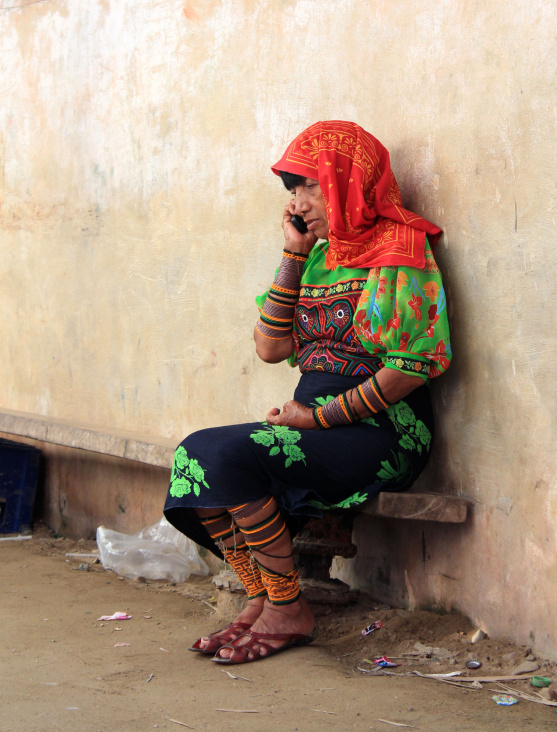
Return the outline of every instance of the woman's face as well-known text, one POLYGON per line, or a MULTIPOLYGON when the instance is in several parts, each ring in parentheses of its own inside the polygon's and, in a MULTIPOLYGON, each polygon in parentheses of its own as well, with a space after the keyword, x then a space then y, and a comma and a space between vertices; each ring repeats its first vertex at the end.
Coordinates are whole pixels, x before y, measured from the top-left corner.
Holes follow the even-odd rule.
POLYGON ((329 229, 326 208, 326 203, 318 181, 310 178, 306 178, 304 184, 295 187, 291 191, 297 215, 302 216, 308 228, 318 239, 328 239, 328 235, 329 229))

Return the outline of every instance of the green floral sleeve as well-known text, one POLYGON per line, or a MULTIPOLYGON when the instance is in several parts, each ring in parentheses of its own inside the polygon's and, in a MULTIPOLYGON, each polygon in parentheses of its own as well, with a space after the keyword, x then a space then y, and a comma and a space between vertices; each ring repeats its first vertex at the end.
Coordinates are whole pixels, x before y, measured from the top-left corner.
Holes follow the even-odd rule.
POLYGON ((387 267, 371 269, 354 318, 354 324, 363 345, 371 354, 381 356, 384 366, 418 376, 424 380, 438 376, 448 369, 452 355, 450 344, 446 297, 441 276, 430 247, 426 239, 425 267, 421 269, 406 267, 387 267))

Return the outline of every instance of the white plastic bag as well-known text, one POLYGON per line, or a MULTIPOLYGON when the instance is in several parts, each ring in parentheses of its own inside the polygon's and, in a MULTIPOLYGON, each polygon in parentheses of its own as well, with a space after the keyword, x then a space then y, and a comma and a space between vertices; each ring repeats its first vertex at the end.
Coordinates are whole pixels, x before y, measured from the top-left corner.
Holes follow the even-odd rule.
POLYGON ((184 582, 192 574, 207 576, 209 571, 207 565, 199 556, 196 544, 177 530, 163 517, 159 522, 132 535, 125 534, 99 527, 96 536, 100 559, 104 568, 113 570, 119 575, 132 579, 139 576, 149 579, 164 579, 178 583, 184 582))

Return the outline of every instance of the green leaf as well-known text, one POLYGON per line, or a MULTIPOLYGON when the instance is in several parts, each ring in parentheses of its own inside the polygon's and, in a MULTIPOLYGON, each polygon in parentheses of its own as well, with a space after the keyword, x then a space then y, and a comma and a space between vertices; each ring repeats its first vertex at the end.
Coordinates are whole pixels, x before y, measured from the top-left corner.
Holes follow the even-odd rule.
POLYGON ((200 486, 196 483, 194 483, 194 485, 193 489, 196 496, 199 496, 200 494, 200 486))
POLYGON ((316 500, 309 500, 308 503, 318 508, 325 510, 326 510, 331 507, 316 500))
POLYGON ((317 397, 314 403, 315 404, 319 406, 323 406, 331 401, 335 399, 335 397, 331 395, 327 395, 326 397, 317 397))
POLYGON ((289 458, 288 458, 285 463, 285 467, 287 468, 291 466, 293 461, 289 458))
POLYGON ((270 451, 270 456, 274 456, 280 453, 280 449, 278 446, 274 446, 270 451))
POLYGON ((379 425, 377 421, 372 417, 369 417, 362 419, 361 422, 374 426, 379 427, 379 425))
POLYGON ((342 501, 334 505, 339 508, 349 508, 350 506, 360 504, 367 500, 368 495, 367 493, 362 495, 358 492, 357 493, 342 501))

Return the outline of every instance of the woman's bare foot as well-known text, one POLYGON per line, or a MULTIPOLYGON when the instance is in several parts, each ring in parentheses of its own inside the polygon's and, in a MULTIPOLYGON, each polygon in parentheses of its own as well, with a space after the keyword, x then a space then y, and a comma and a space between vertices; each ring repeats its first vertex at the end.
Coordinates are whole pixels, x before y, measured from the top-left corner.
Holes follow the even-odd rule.
MULTIPOLYGON (((264 606, 265 597, 258 597, 248 601, 247 605, 238 616, 234 619, 233 623, 244 623, 251 627, 262 613, 264 606)), ((199 645, 200 650, 204 650, 211 641, 210 635, 200 638, 199 645)), ((246 630, 241 630, 234 636, 236 637, 240 636, 246 630)), ((229 632, 228 631, 228 636, 235 635, 229 632)), ((235 639, 233 636, 229 642, 235 639)), ((223 641, 223 645, 227 641, 223 641)))
MULTIPOLYGON (((300 634, 307 637, 312 634, 314 627, 314 620, 313 615, 304 598, 300 597, 296 602, 286 605, 274 605, 265 599, 263 610, 250 629, 256 633, 275 634, 300 634)), ((267 649, 263 645, 255 643, 252 646, 254 653, 261 656, 267 655, 267 649)), ((224 648, 218 651, 218 658, 229 658, 234 651, 228 648, 224 648)), ((265 640, 265 644, 275 648, 279 648, 287 641, 275 640, 265 640)), ((245 640, 241 637, 234 644, 237 648, 251 641, 251 636, 246 636, 245 640)))

